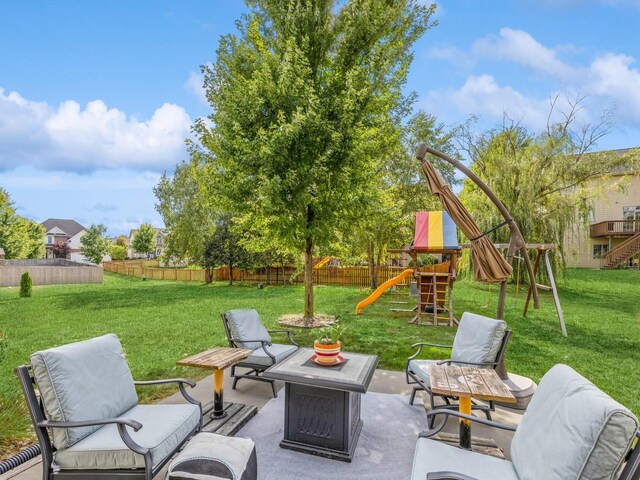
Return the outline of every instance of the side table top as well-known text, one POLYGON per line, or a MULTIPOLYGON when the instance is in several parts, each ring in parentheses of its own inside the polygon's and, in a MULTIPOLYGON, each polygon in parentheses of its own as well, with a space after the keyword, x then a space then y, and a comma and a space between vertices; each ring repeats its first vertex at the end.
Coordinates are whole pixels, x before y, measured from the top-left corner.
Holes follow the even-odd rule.
POLYGON ((485 400, 494 400, 515 403, 516 399, 501 379, 495 370, 486 368, 481 368, 462 366, 429 364, 429 375, 431 390, 435 393, 445 395, 461 397, 472 397, 485 400))
POLYGON ((309 348, 300 348, 299 350, 284 360, 270 367, 263 373, 263 377, 293 383, 324 388, 362 393, 366 393, 378 362, 378 356, 370 355, 346 352, 340 354, 345 360, 343 364, 332 366, 321 366, 312 362, 311 358, 314 354, 314 350, 309 348))
POLYGON ((238 363, 245 359, 253 353, 253 350, 241 348, 221 347, 217 347, 188 357, 177 362, 178 365, 189 366, 211 369, 219 369, 221 370, 238 363))

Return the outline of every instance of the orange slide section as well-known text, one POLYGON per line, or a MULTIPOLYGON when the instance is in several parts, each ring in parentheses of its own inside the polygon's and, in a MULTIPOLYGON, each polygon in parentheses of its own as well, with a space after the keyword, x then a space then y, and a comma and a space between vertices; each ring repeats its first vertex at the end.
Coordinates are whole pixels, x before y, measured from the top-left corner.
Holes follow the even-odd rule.
POLYGON ((407 277, 413 274, 413 269, 406 269, 399 275, 387 281, 382 284, 368 297, 362 301, 357 304, 356 309, 356 314, 359 315, 362 309, 367 306, 373 303, 381 296, 384 291, 393 286, 403 281, 407 277))

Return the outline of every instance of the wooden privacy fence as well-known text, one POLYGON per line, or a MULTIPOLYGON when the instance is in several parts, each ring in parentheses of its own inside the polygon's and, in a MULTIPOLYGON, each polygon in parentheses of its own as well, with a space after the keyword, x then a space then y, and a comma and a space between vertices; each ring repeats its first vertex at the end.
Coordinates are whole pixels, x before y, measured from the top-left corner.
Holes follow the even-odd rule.
MULTIPOLYGON (((119 261, 103 262, 104 270, 126 275, 161 280, 196 281, 205 282, 205 269, 192 269, 159 267, 159 261, 136 261, 119 261)), ((371 281, 368 267, 324 267, 313 271, 315 285, 337 285, 361 287, 370 287, 371 281)), ((244 271, 234 268, 233 275, 234 281, 262 283, 266 285, 272 285, 304 282, 304 274, 291 267, 268 267, 251 272, 244 271)), ((389 267, 383 266, 378 268, 378 285, 400 274, 406 268, 400 267, 389 267)), ((213 269, 213 281, 229 281, 229 267, 213 269)), ((419 269, 422 271, 448 272, 449 262, 419 269)), ((407 286, 410 279, 405 279, 398 286, 407 286)))
POLYGON ((70 284, 101 283, 103 280, 103 269, 98 266, 79 263, 61 259, 40 259, 36 260, 7 260, 0 267, 0 287, 19 286, 21 277, 24 272, 28 271, 34 285, 70 284))

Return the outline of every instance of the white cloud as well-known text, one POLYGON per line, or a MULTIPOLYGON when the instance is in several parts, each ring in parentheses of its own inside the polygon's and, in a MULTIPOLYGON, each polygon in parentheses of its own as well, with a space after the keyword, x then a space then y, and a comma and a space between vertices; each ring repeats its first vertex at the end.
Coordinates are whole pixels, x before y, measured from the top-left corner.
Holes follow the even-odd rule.
POLYGON ((472 66, 474 62, 470 55, 469 55, 463 50, 457 47, 451 46, 446 46, 442 47, 436 47, 430 48, 427 52, 427 57, 440 60, 447 61, 461 68, 467 68, 472 66))
POLYGON ((208 102, 206 96, 206 92, 203 86, 204 79, 202 74, 191 71, 188 80, 185 82, 184 87, 187 91, 195 95, 203 104, 208 105, 208 102))
POLYGON ((624 55, 607 54, 592 61, 586 87, 589 92, 600 97, 613 105, 619 118, 633 122, 640 127, 640 71, 631 67, 635 60, 631 57, 624 55))
MULTIPOLYGON (((576 124, 598 123, 605 112, 613 114, 616 131, 637 131, 640 127, 640 71, 637 67, 635 59, 627 55, 608 53, 598 55, 589 63, 571 65, 561 62, 555 54, 559 51, 583 51, 580 47, 565 45, 553 49, 543 45, 526 32, 503 28, 498 36, 477 40, 471 50, 480 58, 490 58, 518 64, 534 70, 540 74, 535 94, 525 89, 530 85, 506 84, 501 81, 501 69, 496 69, 490 74, 478 72, 467 77, 460 87, 433 90, 426 95, 425 107, 437 115, 446 116, 452 109, 467 115, 474 114, 493 122, 499 122, 505 113, 512 119, 537 130, 545 127, 550 110, 550 97, 558 97, 551 121, 561 121, 561 113, 568 113, 572 108, 569 102, 582 98, 576 114, 576 124), (539 93, 543 84, 548 89, 546 94, 539 93)), ((465 52, 455 48, 431 51, 432 56, 454 59, 464 57, 465 52)), ((476 71, 485 66, 477 61, 473 67, 476 71)))
POLYGON ((478 76, 471 75, 459 90, 448 89, 430 92, 427 99, 428 109, 432 111, 441 111, 449 105, 453 105, 459 110, 468 114, 474 114, 496 120, 502 118, 506 112, 513 120, 518 121, 530 126, 537 126, 544 125, 549 108, 548 100, 542 101, 528 97, 509 86, 499 86, 494 77, 490 75, 485 74, 478 76))
POLYGON ((185 157, 184 139, 190 134, 191 118, 182 107, 166 103, 159 107, 148 120, 141 121, 115 108, 109 108, 102 100, 94 100, 82 108, 76 101, 66 101, 56 108, 44 102, 29 101, 14 91, 7 94, 0 87, 0 170, 10 169, 20 165, 31 165, 42 169, 87 172, 99 169, 128 168, 138 170, 158 170, 171 167, 185 157))
MULTIPOLYGON (((555 50, 544 46, 536 40, 527 32, 520 30, 516 30, 505 27, 501 29, 498 36, 493 35, 476 41, 472 48, 473 54, 477 56, 511 61, 525 66, 541 73, 564 80, 572 80, 578 77, 581 71, 564 63, 558 59, 555 50)), ((565 51, 570 47, 563 45, 559 49, 565 51)))

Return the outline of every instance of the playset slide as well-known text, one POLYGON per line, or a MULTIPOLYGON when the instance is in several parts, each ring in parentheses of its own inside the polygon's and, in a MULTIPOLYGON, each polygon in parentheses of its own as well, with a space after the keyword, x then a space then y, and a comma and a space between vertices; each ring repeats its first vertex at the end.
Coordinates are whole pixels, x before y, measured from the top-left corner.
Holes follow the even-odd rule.
POLYGON ((356 309, 356 314, 359 315, 362 309, 367 306, 373 303, 381 296, 384 291, 393 286, 403 281, 407 277, 413 274, 413 269, 406 269, 399 275, 387 281, 382 284, 368 297, 362 301, 357 304, 356 309))
POLYGON ((330 262, 331 258, 332 258, 331 256, 327 256, 316 264, 313 268, 314 269, 318 269, 330 262))

